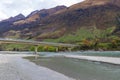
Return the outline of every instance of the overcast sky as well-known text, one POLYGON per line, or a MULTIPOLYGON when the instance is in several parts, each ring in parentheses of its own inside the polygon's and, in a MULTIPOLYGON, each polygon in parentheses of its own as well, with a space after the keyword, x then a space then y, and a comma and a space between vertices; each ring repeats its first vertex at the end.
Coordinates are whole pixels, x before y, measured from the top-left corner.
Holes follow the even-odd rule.
POLYGON ((0 0, 0 20, 2 20, 12 16, 14 16, 20 13, 24 14, 25 16, 29 14, 31 12, 35 10, 39 10, 44 8, 48 9, 46 8, 51 8, 56 6, 59 5, 64 5, 69 6, 76 3, 83 1, 84 0, 0 0))

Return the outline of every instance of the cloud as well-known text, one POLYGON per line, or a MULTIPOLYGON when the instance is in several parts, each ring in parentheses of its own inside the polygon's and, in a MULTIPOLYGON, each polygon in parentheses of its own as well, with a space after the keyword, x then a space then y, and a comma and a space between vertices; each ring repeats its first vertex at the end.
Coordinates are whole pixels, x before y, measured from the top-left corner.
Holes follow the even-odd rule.
POLYGON ((0 19, 4 19, 8 17, 14 16, 20 13, 25 14, 23 15, 27 15, 31 12, 35 10, 39 10, 45 8, 49 8, 54 7, 58 5, 64 5, 69 6, 73 4, 77 3, 81 1, 84 1, 82 0, 49 0, 51 1, 45 0, 0 0, 0 19))

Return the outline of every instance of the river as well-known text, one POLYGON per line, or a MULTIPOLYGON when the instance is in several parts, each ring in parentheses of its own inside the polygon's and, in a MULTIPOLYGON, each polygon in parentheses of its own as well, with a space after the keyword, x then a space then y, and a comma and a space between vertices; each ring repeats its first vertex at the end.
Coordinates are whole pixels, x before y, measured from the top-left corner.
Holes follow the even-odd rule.
POLYGON ((112 51, 102 52, 89 51, 85 52, 75 52, 67 53, 63 52, 59 53, 53 53, 47 52, 45 53, 43 52, 39 54, 43 55, 36 60, 35 61, 34 57, 30 57, 27 59, 29 59, 33 62, 34 62, 38 65, 43 66, 56 71, 65 75, 69 77, 73 78, 77 80, 119 80, 120 78, 120 67, 119 65, 115 65, 104 63, 90 61, 77 59, 66 58, 60 55, 65 54, 72 54, 76 55, 83 54, 81 55, 101 56, 118 57, 120 56, 120 52, 118 51, 112 51))

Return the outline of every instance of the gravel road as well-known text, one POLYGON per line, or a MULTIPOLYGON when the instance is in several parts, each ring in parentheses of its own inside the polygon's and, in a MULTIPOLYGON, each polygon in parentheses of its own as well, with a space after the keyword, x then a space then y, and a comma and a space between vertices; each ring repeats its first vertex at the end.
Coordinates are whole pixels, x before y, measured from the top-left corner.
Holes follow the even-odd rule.
POLYGON ((19 54, 0 54, 0 80, 74 80, 72 79, 71 79, 64 75, 49 69, 44 67, 38 66, 33 63, 28 61, 28 60, 23 59, 21 58, 25 56, 29 56, 31 55, 19 54))

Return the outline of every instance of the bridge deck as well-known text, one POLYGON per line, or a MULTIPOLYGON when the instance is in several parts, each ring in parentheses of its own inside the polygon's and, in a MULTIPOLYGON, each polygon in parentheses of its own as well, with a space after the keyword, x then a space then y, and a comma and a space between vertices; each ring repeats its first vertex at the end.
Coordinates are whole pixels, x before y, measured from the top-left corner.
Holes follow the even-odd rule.
POLYGON ((45 45, 58 46, 70 47, 74 47, 79 45, 72 44, 60 43, 46 42, 35 41, 29 40, 25 40, 15 39, 17 40, 13 39, 7 39, 1 38, 0 41, 0 43, 10 43, 21 44, 25 44, 38 45, 45 45))

